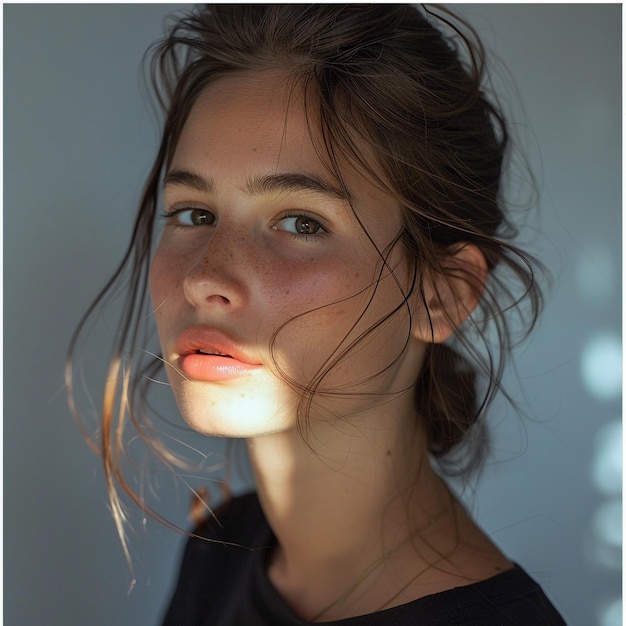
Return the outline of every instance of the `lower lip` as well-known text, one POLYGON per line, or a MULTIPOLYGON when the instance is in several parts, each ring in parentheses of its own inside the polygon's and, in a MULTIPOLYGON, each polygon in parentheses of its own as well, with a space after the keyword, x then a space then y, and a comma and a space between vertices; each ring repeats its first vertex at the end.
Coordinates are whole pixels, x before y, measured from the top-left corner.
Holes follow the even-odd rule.
POLYGON ((185 375, 192 379, 202 381, 225 381, 235 379, 247 375, 260 368, 260 365, 245 363, 233 358, 215 355, 195 354, 188 354, 180 358, 179 363, 179 367, 185 375))

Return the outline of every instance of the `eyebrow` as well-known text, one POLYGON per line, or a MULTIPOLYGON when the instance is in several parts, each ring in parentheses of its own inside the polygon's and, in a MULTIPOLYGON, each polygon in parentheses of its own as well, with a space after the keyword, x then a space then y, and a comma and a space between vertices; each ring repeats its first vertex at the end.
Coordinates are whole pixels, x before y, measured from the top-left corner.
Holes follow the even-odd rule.
POLYGON ((170 186, 184 186, 199 191, 209 193, 214 191, 215 186, 212 180, 203 177, 197 174, 184 170, 170 170, 165 176, 163 182, 163 188, 170 186))
MULTIPOLYGON (((281 173, 253 177, 247 180, 245 185, 242 189, 247 195, 257 195, 281 192, 311 192, 346 201, 350 200, 349 193, 318 176, 306 173, 281 173)), ((172 170, 164 176, 163 186, 182 186, 206 193, 213 193, 216 188, 215 182, 211 179, 186 170, 172 170)))

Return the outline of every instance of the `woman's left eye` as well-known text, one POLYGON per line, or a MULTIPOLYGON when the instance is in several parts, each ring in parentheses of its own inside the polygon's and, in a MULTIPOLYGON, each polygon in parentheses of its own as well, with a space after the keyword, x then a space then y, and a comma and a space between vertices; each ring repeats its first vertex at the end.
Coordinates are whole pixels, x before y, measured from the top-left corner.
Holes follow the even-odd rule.
POLYGON ((279 220, 273 227, 276 230, 280 230, 303 236, 312 235, 320 235, 326 232, 320 222, 306 215, 294 215, 285 217, 279 220))

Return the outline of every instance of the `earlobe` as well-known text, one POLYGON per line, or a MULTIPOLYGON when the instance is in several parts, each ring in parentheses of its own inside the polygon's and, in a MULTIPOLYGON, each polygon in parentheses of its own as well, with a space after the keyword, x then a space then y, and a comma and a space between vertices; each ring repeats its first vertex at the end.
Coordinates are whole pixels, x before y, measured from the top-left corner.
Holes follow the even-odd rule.
POLYGON ((458 244, 451 251, 450 256, 445 258, 442 263, 442 271, 433 272, 425 276, 423 288, 424 302, 416 320, 413 333, 416 338, 427 343, 439 343, 447 340, 477 306, 483 293, 488 272, 486 260, 479 248, 472 244, 458 244))

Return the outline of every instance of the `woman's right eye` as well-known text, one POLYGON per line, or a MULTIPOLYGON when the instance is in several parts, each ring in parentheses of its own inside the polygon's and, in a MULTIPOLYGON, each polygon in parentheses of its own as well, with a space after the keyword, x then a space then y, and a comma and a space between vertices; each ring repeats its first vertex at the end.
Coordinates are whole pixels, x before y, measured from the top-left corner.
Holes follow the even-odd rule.
POLYGON ((166 215, 167 219, 172 221, 175 225, 182 226, 210 226, 214 224, 216 220, 216 216, 209 210, 197 208, 181 208, 170 211, 166 215))

